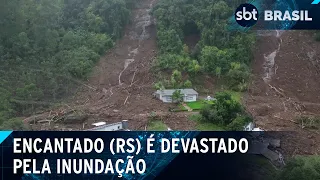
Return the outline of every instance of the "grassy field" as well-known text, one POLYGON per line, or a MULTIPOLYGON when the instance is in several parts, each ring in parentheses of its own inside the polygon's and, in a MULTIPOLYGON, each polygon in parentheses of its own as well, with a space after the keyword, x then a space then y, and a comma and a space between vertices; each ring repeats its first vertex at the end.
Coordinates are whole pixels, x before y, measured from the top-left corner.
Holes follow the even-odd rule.
POLYGON ((158 120, 153 120, 155 121, 150 121, 147 128, 148 131, 167 131, 167 127, 163 122, 158 120))
POLYGON ((180 110, 185 111, 189 111, 181 104, 180 103, 179 108, 180 110))
POLYGON ((214 102, 215 101, 210 101, 201 100, 194 102, 190 102, 186 103, 188 107, 189 106, 191 109, 196 110, 201 110, 204 105, 209 104, 213 104, 214 102))
POLYGON ((238 102, 242 103, 241 102, 241 98, 242 94, 240 92, 230 91, 225 91, 231 94, 232 98, 238 102))
POLYGON ((187 105, 188 106, 192 109, 194 110, 198 110, 202 109, 203 105, 204 107, 204 102, 202 101, 196 101, 194 102, 190 102, 186 103, 187 105))
POLYGON ((197 115, 193 115, 189 117, 189 120, 194 121, 195 121, 197 125, 196 126, 196 130, 201 131, 224 131, 224 128, 212 123, 206 122, 201 122, 200 117, 201 117, 198 113, 197 115))

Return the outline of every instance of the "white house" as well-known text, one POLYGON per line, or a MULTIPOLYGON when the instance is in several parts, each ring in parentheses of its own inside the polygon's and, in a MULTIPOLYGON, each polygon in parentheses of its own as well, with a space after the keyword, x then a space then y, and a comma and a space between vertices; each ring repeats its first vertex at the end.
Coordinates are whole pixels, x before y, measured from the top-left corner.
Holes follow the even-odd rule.
POLYGON ((181 90, 180 91, 183 97, 183 101, 186 102, 193 102, 197 101, 198 97, 198 93, 193 89, 169 89, 165 90, 157 90, 153 95, 162 101, 166 103, 172 103, 172 97, 173 93, 177 90, 181 90))

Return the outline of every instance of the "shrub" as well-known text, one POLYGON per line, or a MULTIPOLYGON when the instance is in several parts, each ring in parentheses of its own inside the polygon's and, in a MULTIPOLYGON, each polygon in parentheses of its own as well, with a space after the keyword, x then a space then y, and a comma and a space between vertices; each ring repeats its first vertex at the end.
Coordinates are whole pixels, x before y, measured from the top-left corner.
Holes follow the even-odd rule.
POLYGON ((178 104, 182 102, 183 100, 183 95, 182 95, 180 90, 177 90, 173 92, 172 97, 172 101, 178 104))
POLYGON ((192 86, 192 82, 190 80, 186 80, 184 83, 184 88, 191 88, 192 86))
POLYGON ((219 123, 222 125, 227 125, 235 118, 236 118, 239 113, 242 113, 242 109, 243 111, 241 104, 233 99, 231 94, 226 92, 218 92, 220 93, 216 93, 215 98, 217 99, 216 102, 213 106, 215 109, 217 116, 217 118, 223 120, 219 123))
POLYGON ((67 53, 65 58, 69 61, 68 62, 66 65, 66 66, 71 74, 75 77, 80 78, 86 78, 89 73, 95 62, 99 59, 99 55, 93 51, 84 46, 81 47, 72 51, 70 51, 67 53))
POLYGON ((99 54, 103 54, 106 49, 110 49, 114 44, 114 43, 110 37, 105 34, 100 34, 90 33, 87 37, 86 42, 86 46, 91 49, 95 52, 99 54))
POLYGON ((227 129, 232 130, 243 130, 243 128, 247 123, 252 121, 250 117, 246 115, 245 111, 244 111, 242 106, 238 101, 233 98, 229 92, 220 92, 215 94, 216 101, 212 104, 210 104, 204 103, 204 105, 200 111, 201 119, 206 122, 210 122, 220 126, 227 127, 227 129))
POLYGON ((10 119, 6 121, 4 121, 0 127, 1 130, 28 130, 28 128, 21 119, 17 118, 12 118, 14 119, 10 119))
POLYGON ((290 160, 280 174, 278 178, 278 180, 305 180, 311 180, 320 179, 320 156, 311 156, 305 157, 299 156, 292 159, 290 160))
POLYGON ((154 84, 154 88, 157 90, 165 89, 165 88, 162 82, 160 81, 154 84))
POLYGON ((248 88, 248 84, 247 82, 250 76, 250 72, 248 66, 244 65, 246 64, 235 63, 231 63, 231 68, 227 74, 228 83, 230 88, 231 89, 237 91, 244 91, 248 88))
POLYGON ((229 125, 228 123, 227 129, 231 131, 242 131, 244 130, 244 126, 245 126, 250 122, 252 122, 252 119, 250 117, 246 116, 240 116, 236 117, 229 125))
POLYGON ((298 118, 297 119, 296 121, 302 126, 306 128, 317 129, 320 127, 320 117, 312 117, 302 116, 298 118))

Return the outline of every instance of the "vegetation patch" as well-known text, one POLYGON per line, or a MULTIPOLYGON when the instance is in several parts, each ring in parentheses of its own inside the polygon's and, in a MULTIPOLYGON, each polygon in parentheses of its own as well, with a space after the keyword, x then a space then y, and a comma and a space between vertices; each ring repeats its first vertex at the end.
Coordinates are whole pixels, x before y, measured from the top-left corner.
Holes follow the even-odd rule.
POLYGON ((186 103, 188 107, 189 106, 191 109, 196 110, 200 110, 204 105, 203 101, 197 101, 193 102, 190 102, 186 103))
POLYGON ((160 84, 166 88, 185 88, 197 83, 197 78, 209 75, 228 79, 227 86, 231 89, 237 91, 244 91, 247 87, 250 74, 250 70, 249 66, 252 59, 252 51, 255 41, 255 35, 250 32, 243 33, 241 32, 235 32, 229 33, 228 26, 229 17, 232 16, 234 6, 238 6, 239 2, 210 0, 206 1, 186 1, 182 3, 180 0, 173 0, 171 1, 161 0, 153 10, 153 14, 157 20, 157 40, 160 53, 155 62, 154 67, 160 75, 158 85, 160 84), (190 50, 188 46, 182 41, 190 35, 201 37, 195 46, 190 50), (178 76, 180 73, 182 77, 178 76))
POLYGON ((213 124, 215 124, 221 127, 225 127, 227 130, 236 131, 243 131, 245 125, 252 121, 252 118, 246 114, 241 104, 233 98, 231 94, 227 92, 218 92, 215 96, 216 100, 214 104, 204 106, 201 110, 200 113, 201 117, 201 121, 205 122, 209 122, 213 124))
POLYGON ((3 122, 3 128, 9 128, 10 124, 14 128, 20 129, 19 120, 13 119, 16 117, 22 117, 30 115, 36 109, 44 106, 34 102, 56 102, 67 95, 72 94, 75 86, 79 84, 79 80, 85 79, 90 75, 92 68, 102 55, 113 46, 116 39, 120 38, 123 32, 123 28, 129 23, 131 9, 138 0, 72 0, 56 1, 52 0, 30 1, 11 0, 0 2, 1 29, 0 34, 0 59, 1 63, 0 72, 0 119, 0 126, 3 122))
POLYGON ((184 111, 188 111, 188 109, 187 109, 181 104, 178 105, 179 109, 179 110, 184 111))
POLYGON ((199 101, 192 102, 188 102, 186 103, 188 107, 189 106, 191 109, 196 110, 200 110, 206 105, 214 104, 214 101, 199 100, 199 101))
POLYGON ((222 127, 212 123, 208 122, 203 122, 201 119, 201 115, 199 114, 195 115, 191 115, 189 118, 189 120, 191 120, 195 122, 196 122, 196 130, 201 131, 225 131, 225 128, 222 127))
POLYGON ((320 117, 303 116, 302 116, 298 118, 297 117, 296 122, 304 128, 317 129, 319 129, 320 127, 320 117))
POLYGON ((14 118, 12 119, 11 119, 7 121, 5 121, 1 124, 0 129, 3 130, 13 130, 11 129, 23 131, 24 130, 29 130, 29 126, 25 125, 22 119, 18 118, 14 118))
POLYGON ((224 91, 231 95, 231 98, 236 101, 240 103, 241 103, 241 99, 242 93, 240 92, 228 90, 226 91, 224 91))
POLYGON ((298 156, 290 160, 284 168, 280 173, 278 179, 279 180, 284 180, 282 179, 289 180, 302 180, 300 179, 309 180, 320 179, 320 156, 315 155, 313 156, 298 156))
POLYGON ((172 112, 178 112, 189 111, 181 104, 178 105, 174 108, 169 108, 169 111, 172 112))
POLYGON ((158 120, 152 120, 150 121, 149 122, 147 128, 148 131, 167 131, 168 128, 167 127, 162 121, 158 120))
POLYGON ((240 93, 226 91, 224 92, 218 92, 215 96, 216 100, 207 102, 203 100, 204 101, 198 101, 194 103, 191 103, 191 107, 200 108, 200 114, 191 116, 189 119, 195 121, 197 124, 197 130, 204 130, 204 131, 208 130, 219 131, 224 130, 239 131, 243 131, 244 127, 249 123, 252 122, 252 118, 246 114, 240 102, 240 93))

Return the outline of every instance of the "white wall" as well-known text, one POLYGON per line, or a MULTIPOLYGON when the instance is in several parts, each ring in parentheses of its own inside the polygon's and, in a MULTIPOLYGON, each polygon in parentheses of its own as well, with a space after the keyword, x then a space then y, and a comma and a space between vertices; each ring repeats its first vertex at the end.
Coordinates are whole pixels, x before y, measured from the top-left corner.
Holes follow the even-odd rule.
MULTIPOLYGON (((189 96, 184 96, 183 99, 184 102, 193 102, 197 101, 197 95, 187 95, 189 96)), ((164 96, 160 95, 160 100, 161 100, 166 103, 172 103, 172 96, 164 96), (169 98, 169 100, 166 98, 171 97, 171 101, 169 98)))
POLYGON ((188 95, 184 97, 184 101, 187 102, 193 102, 197 101, 197 95, 188 95))
POLYGON ((172 97, 170 96, 162 96, 162 99, 161 100, 166 103, 172 103, 172 97), (169 97, 171 97, 171 100, 166 99, 169 97))

